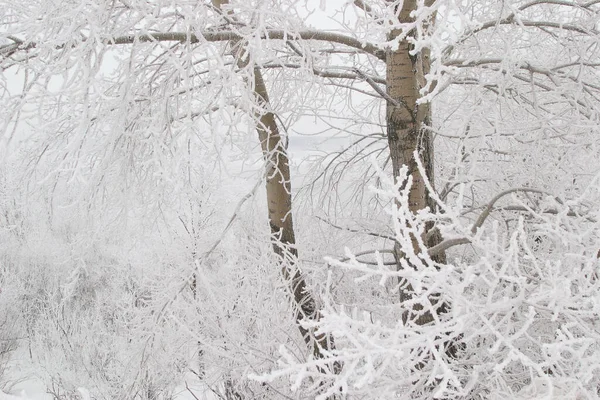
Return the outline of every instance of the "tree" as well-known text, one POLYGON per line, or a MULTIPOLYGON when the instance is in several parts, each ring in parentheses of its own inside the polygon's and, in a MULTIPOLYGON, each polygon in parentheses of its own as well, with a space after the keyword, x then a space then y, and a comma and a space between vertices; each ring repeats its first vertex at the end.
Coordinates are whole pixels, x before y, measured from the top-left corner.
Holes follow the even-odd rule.
MULTIPOLYGON (((321 352, 329 350, 331 339, 326 337, 318 338, 318 343, 314 343, 315 336, 302 325, 303 320, 317 318, 318 311, 314 295, 308 290, 305 279, 299 269, 295 266, 298 255, 295 246, 295 235, 293 225, 292 196, 289 160, 275 115, 271 109, 268 92, 260 68, 253 64, 252 55, 241 39, 230 41, 237 67, 241 70, 251 68, 254 80, 249 89, 255 96, 254 104, 257 109, 253 111, 253 117, 256 121, 256 128, 266 166, 265 174, 269 220, 274 253, 281 259, 283 278, 289 283, 291 296, 294 303, 294 318, 307 345, 312 349, 316 358, 322 358, 321 352)), ((222 11, 229 5, 229 0, 214 0, 213 5, 223 16, 225 25, 236 22, 231 10, 222 11)))
MULTIPOLYGON (((183 165, 173 160, 185 153, 189 172, 210 165, 194 157, 194 149, 224 168, 229 164, 200 149, 208 143, 221 155, 224 141, 247 150, 246 126, 258 133, 264 167, 272 251, 288 286, 294 320, 312 357, 300 362, 284 353, 289 366, 269 376, 296 375, 298 388, 325 396, 341 391, 361 395, 413 398, 513 395, 542 378, 548 388, 579 390, 591 397, 598 383, 583 371, 595 367, 597 340, 587 299, 594 298, 597 227, 593 206, 597 188, 594 171, 598 120, 598 2, 550 1, 473 2, 435 1, 358 1, 336 5, 293 1, 215 2, 97 2, 56 10, 33 4, 26 8, 7 3, 0 54, 4 75, 22 82, 22 90, 5 83, 5 148, 18 131, 35 137, 28 178, 60 186, 80 180, 85 191, 69 203, 115 207, 120 201, 118 188, 139 187, 144 204, 157 204, 146 212, 160 216, 164 205, 172 204, 172 187, 195 203, 199 195, 180 188, 195 185, 201 174, 187 173, 185 180, 177 179, 183 165), (347 272, 312 270, 298 257, 320 242, 315 236, 297 244, 288 146, 293 130, 307 130, 307 116, 359 138, 339 154, 326 154, 311 187, 354 187, 352 193, 360 193, 357 211, 336 201, 323 238, 329 238, 320 258, 346 241, 364 257, 329 262, 347 272), (561 309, 541 289, 556 286, 567 278, 564 265, 576 263, 577 296, 570 294, 561 309), (312 28, 311 12, 323 15, 333 7, 341 11, 331 16, 340 28, 336 31, 312 28), (367 319, 347 315, 341 307, 347 302, 368 313, 367 319), (371 153, 377 154, 383 172, 361 161, 371 153), (361 222, 360 216, 370 220, 367 229, 343 226, 345 220, 361 222), (340 276, 341 290, 325 283, 340 276), (361 285, 343 280, 356 275, 365 282, 361 285), (509 308, 490 306, 505 298, 509 308), (561 242, 562 257, 550 248, 561 242), (574 347, 565 337, 587 344, 574 347), (581 354, 578 361, 560 354, 581 354), (544 329, 556 329, 556 339, 551 337, 544 329), (22 127, 29 118, 35 126, 22 127), (375 193, 364 190, 374 183, 375 193), (375 261, 363 258, 375 253, 375 261)), ((181 294, 193 273, 199 280, 216 246, 205 246, 206 251, 193 251, 194 270, 183 275, 185 282, 174 296, 181 294)), ((324 189, 322 199, 348 200, 343 192, 324 189)))
MULTIPOLYGON (((386 116, 387 134, 393 176, 400 179, 403 166, 408 166, 411 181, 408 205, 411 212, 416 213, 428 207, 435 209, 435 204, 428 193, 424 180, 428 180, 432 188, 434 180, 434 157, 432 132, 428 129, 431 125, 431 110, 428 102, 419 104, 421 92, 425 88, 427 75, 430 71, 430 51, 427 47, 415 53, 414 44, 418 39, 414 28, 410 30, 392 29, 388 35, 388 40, 392 41, 399 40, 398 48, 386 52, 386 92, 388 96, 386 116), (415 151, 424 162, 426 176, 421 176, 421 172, 418 168, 415 151)), ((400 24, 412 25, 416 22, 413 13, 418 10, 417 1, 405 1, 401 4, 390 3, 400 24)), ((423 311, 423 306, 416 304, 412 314, 407 311, 403 317, 404 321, 414 318, 418 324, 432 323, 434 317, 429 310, 423 311)), ((413 297, 413 289, 406 281, 401 283, 400 300, 405 302, 413 297)), ((430 232, 431 226, 423 232, 423 238, 430 248, 440 243, 439 235, 432 236, 428 241, 425 236, 430 232)), ((396 242, 394 250, 399 268, 404 268, 401 263, 404 253, 400 242, 396 242)), ((422 16, 422 28, 426 31, 429 25, 434 22, 435 12, 429 15, 422 16)), ((418 239, 414 236, 411 241, 417 255, 422 251, 418 239)), ((445 263, 444 252, 435 256, 439 262, 445 263)), ((445 311, 446 305, 440 303, 436 312, 445 311)), ((433 1, 425 2, 425 7, 432 7, 433 1)))

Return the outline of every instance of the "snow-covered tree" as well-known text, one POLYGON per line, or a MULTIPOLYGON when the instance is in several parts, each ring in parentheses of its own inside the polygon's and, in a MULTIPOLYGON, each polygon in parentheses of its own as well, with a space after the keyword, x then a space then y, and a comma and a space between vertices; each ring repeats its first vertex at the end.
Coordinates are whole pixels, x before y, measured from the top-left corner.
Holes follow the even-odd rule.
POLYGON ((600 2, 568 0, 492 1, 417 0, 327 1, 271 0, 153 1, 69 1, 58 4, 42 0, 23 4, 1 1, 0 52, 5 180, 22 182, 3 195, 2 235, 6 237, 0 284, 24 290, 20 306, 31 350, 48 372, 57 398, 85 385, 96 398, 152 398, 169 395, 188 372, 220 395, 231 398, 352 395, 364 398, 486 398, 542 396, 594 398, 598 396, 598 224, 599 38, 600 2), (315 134, 325 138, 320 154, 310 156, 310 170, 294 165, 296 144, 315 134), (327 149, 336 136, 346 143, 340 152, 327 149))

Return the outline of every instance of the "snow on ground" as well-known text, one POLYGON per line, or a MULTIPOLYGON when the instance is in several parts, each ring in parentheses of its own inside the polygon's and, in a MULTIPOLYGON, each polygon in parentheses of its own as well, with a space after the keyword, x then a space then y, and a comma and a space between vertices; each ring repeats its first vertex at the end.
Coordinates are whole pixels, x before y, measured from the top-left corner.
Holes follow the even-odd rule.
POLYGON ((0 392, 0 400, 20 400, 27 399, 29 398, 24 395, 22 396, 16 396, 7 394, 1 391, 0 392))
MULTIPOLYGON (((39 380, 31 379, 15 385, 9 393, 0 391, 0 400, 52 400, 53 396, 47 393, 44 385, 39 380)), ((174 400, 218 400, 218 397, 207 387, 196 384, 192 385, 186 385, 185 383, 174 389, 174 400)), ((78 388, 80 400, 93 400, 93 395, 86 388, 78 388)))
POLYGON ((9 393, 0 392, 0 400, 52 400, 52 396, 46 392, 45 385, 38 380, 33 378, 31 379, 23 380, 12 387, 9 393))

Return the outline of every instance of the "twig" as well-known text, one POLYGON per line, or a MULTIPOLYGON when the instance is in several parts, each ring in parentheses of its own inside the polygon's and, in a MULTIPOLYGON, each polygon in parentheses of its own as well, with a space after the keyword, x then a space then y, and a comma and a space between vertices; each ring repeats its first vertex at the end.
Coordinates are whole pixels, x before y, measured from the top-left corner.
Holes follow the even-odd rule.
POLYGON ((185 382, 185 386, 188 391, 194 398, 194 399, 199 400, 200 400, 195 394, 189 387, 187 381, 185 382))
MULTIPOLYGON (((387 254, 394 254, 393 250, 386 249, 383 249, 379 250, 370 250, 357 253, 352 256, 357 257, 359 257, 365 255, 378 253, 387 254)), ((351 259, 351 257, 347 257, 342 259, 338 261, 343 262, 347 261, 351 259)), ((395 263, 395 261, 393 265, 397 264, 395 263)))
POLYGON ((331 222, 326 220, 322 217, 316 216, 316 218, 323 222, 324 222, 333 227, 340 230, 343 230, 354 233, 360 233, 371 236, 377 237, 394 241, 396 240, 394 237, 383 234, 373 232, 363 231, 355 229, 350 228, 346 228, 336 225, 331 222))
POLYGON ((401 98, 400 101, 394 99, 385 92, 371 77, 367 75, 359 69, 355 68, 354 70, 356 74, 366 81, 378 94, 388 102, 397 107, 402 107, 409 111, 412 115, 412 111, 410 108, 401 98))
POLYGON ((380 16, 378 16, 370 5, 366 3, 362 0, 354 0, 353 4, 357 7, 361 9, 369 16, 374 19, 376 24, 383 25, 383 22, 384 23, 380 16))
MULTIPOLYGON (((212 247, 199 258, 205 259, 212 254, 213 251, 217 248, 236 219, 241 208, 246 201, 253 196, 262 182, 260 178, 250 192, 245 195, 239 202, 227 225, 222 232, 220 236, 215 242, 212 247)), ((195 262, 194 264, 193 270, 190 274, 180 288, 163 306, 157 315, 156 321, 160 320, 168 306, 188 287, 189 283, 193 278, 197 267, 195 262)))

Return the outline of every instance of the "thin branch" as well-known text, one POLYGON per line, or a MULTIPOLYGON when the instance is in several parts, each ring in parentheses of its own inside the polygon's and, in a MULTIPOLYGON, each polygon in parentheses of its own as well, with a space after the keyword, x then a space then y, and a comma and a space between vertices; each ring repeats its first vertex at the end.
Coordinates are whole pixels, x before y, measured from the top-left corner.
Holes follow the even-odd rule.
MULTIPOLYGON (((341 72, 316 68, 317 67, 312 67, 312 74, 322 77, 353 80, 360 79, 378 83, 383 84, 387 83, 385 79, 377 76, 367 75, 361 72, 360 74, 341 72)), ((269 63, 260 65, 260 68, 267 69, 280 68, 299 69, 306 68, 306 69, 310 68, 300 64, 288 63, 269 63)), ((381 95, 380 91, 377 92, 381 95)))
MULTIPOLYGON (((511 205, 513 206, 505 206, 496 208, 493 210, 517 211, 528 212, 532 211, 527 208, 522 206, 511 205)), ((574 211, 570 210, 563 214, 570 217, 582 217, 589 221, 589 222, 596 223, 597 221, 595 218, 584 215, 579 214, 574 211)), ((545 214, 557 215, 562 214, 562 211, 555 209, 545 209, 538 212, 545 214)))
MULTIPOLYGON (((531 212, 531 210, 522 206, 508 206, 496 208, 493 207, 496 202, 502 197, 508 194, 520 191, 546 194, 546 192, 540 190, 527 188, 519 188, 515 189, 511 189, 500 193, 490 201, 470 231, 475 234, 477 230, 481 226, 489 215, 491 211, 499 210, 531 212)), ((428 249, 429 256, 434 256, 441 253, 450 248, 459 245, 471 243, 471 240, 467 238, 456 238, 446 240, 428 249)), ((561 214, 559 210, 553 209, 547 209, 540 212, 555 215, 561 214)), ((565 215, 572 217, 578 217, 582 216, 572 211, 568 211, 565 215)), ((597 222, 594 218, 588 217, 584 217, 589 221, 594 223, 597 222)))
POLYGON ((467 238, 457 238, 445 240, 438 244, 432 247, 427 250, 428 255, 431 257, 435 256, 444 252, 450 248, 458 245, 467 244, 471 243, 471 240, 467 238))
POLYGON ((359 8, 370 14, 374 13, 372 7, 368 4, 361 0, 354 0, 353 4, 359 8))
MULTIPOLYGON (((456 46, 472 37, 477 33, 487 29, 496 27, 500 25, 509 25, 514 24, 526 27, 536 27, 542 30, 548 28, 572 31, 588 35, 591 34, 595 35, 599 32, 594 29, 590 29, 572 24, 564 23, 559 23, 548 21, 534 21, 517 18, 516 12, 513 12, 506 17, 498 20, 489 21, 472 30, 465 32, 457 42, 444 49, 443 54, 449 55, 456 46)), ((556 0, 535 0, 522 6, 517 10, 522 11, 532 6, 545 3, 558 5, 573 6, 577 7, 576 3, 570 1, 556 0)), ((593 0, 578 6, 583 9, 587 9, 593 5, 600 3, 600 0, 593 0)))
POLYGON ((522 6, 517 10, 522 11, 528 8, 535 6, 535 5, 548 4, 564 6, 572 7, 582 9, 589 11, 589 7, 595 4, 600 3, 600 0, 594 0, 584 4, 580 4, 576 3, 571 0, 567 1, 568 0, 534 0, 522 6))
MULTIPOLYGON (((207 259, 220 244, 238 216, 241 208, 247 200, 254 196, 263 181, 261 177, 254 186, 251 191, 241 198, 236 207, 230 219, 218 238, 213 244, 210 249, 201 256, 196 258, 194 261, 203 260, 207 259)), ((159 322, 166 312, 167 309, 171 304, 189 285, 197 271, 198 267, 195 262, 190 274, 184 281, 174 295, 172 295, 162 307, 158 313, 155 320, 159 322)))
POLYGON ((538 189, 528 188, 512 188, 504 191, 495 196, 487 205, 471 228, 471 231, 474 235, 477 231, 483 224, 491 212, 494 208, 495 203, 505 196, 512 193, 521 192, 527 192, 543 194, 549 194, 546 192, 538 189))
MULTIPOLYGON (((192 395, 194 399, 199 400, 200 400, 195 394, 189 387, 187 381, 185 382, 185 386, 188 392, 192 395)), ((193 371, 195 375, 196 374, 195 371, 192 370, 192 373, 193 371)))
MULTIPOLYGON (((523 62, 516 66, 520 69, 526 70, 530 72, 545 75, 549 78, 553 76, 561 78, 565 78, 593 89, 600 90, 600 86, 585 82, 578 79, 565 73, 558 73, 557 70, 573 65, 589 67, 592 68, 600 66, 600 63, 575 62, 548 69, 530 64, 529 62, 523 62)), ((500 64, 507 60, 501 58, 484 58, 477 60, 459 59, 444 61, 444 66, 468 67, 472 67, 491 64, 500 64)))
MULTIPOLYGON (((398 265, 396 261, 384 261, 386 262, 382 262, 381 265, 388 266, 396 266, 398 265)), ((373 262, 372 261, 356 260, 362 264, 371 265, 380 265, 379 263, 373 262)), ((342 261, 341 259, 340 261, 342 261)))
POLYGON ((589 29, 573 24, 566 24, 548 21, 515 20, 514 14, 508 17, 495 21, 490 21, 481 25, 481 26, 469 33, 473 34, 500 25, 509 25, 516 24, 527 27, 548 28, 553 28, 563 30, 571 31, 587 35, 592 34, 599 34, 595 29, 589 29))
MULTIPOLYGON (((327 174, 327 172, 332 165, 334 164, 337 159, 341 157, 347 152, 354 146, 365 140, 370 138, 379 136, 379 134, 373 134, 369 135, 363 136, 353 142, 344 149, 336 154, 327 164, 327 165, 323 170, 317 177, 313 179, 312 183, 314 184, 316 182, 322 177, 327 174)), ((373 142, 366 146, 369 147, 373 142)))
MULTIPOLYGON (((353 258, 359 257, 364 255, 377 254, 375 253, 386 254, 394 254, 394 250, 384 249, 379 249, 375 250, 368 250, 353 254, 353 258)), ((351 257, 345 257, 345 258, 338 260, 341 262, 345 262, 351 259, 351 257)), ((394 260, 393 264, 388 264, 384 263, 384 265, 395 265, 397 264, 394 260)), ((367 262, 359 260, 361 263, 372 264, 369 262, 367 262)))
POLYGON ((356 74, 362 78, 383 98, 390 103, 396 107, 404 107, 407 111, 412 112, 412 111, 405 102, 401 101, 397 101, 390 96, 369 76, 363 73, 360 69, 356 68, 355 70, 356 74))
POLYGON ((325 219, 318 216, 316 216, 316 218, 323 222, 324 222, 333 227, 340 230, 343 230, 354 233, 359 233, 367 235, 394 241, 396 240, 394 237, 383 234, 373 232, 363 231, 355 229, 350 228, 346 228, 336 225, 329 221, 325 220, 325 219))
POLYGON ((370 5, 366 3, 362 0, 354 0, 353 4, 357 7, 364 11, 366 14, 375 20, 377 24, 383 24, 383 20, 378 16, 370 5))

